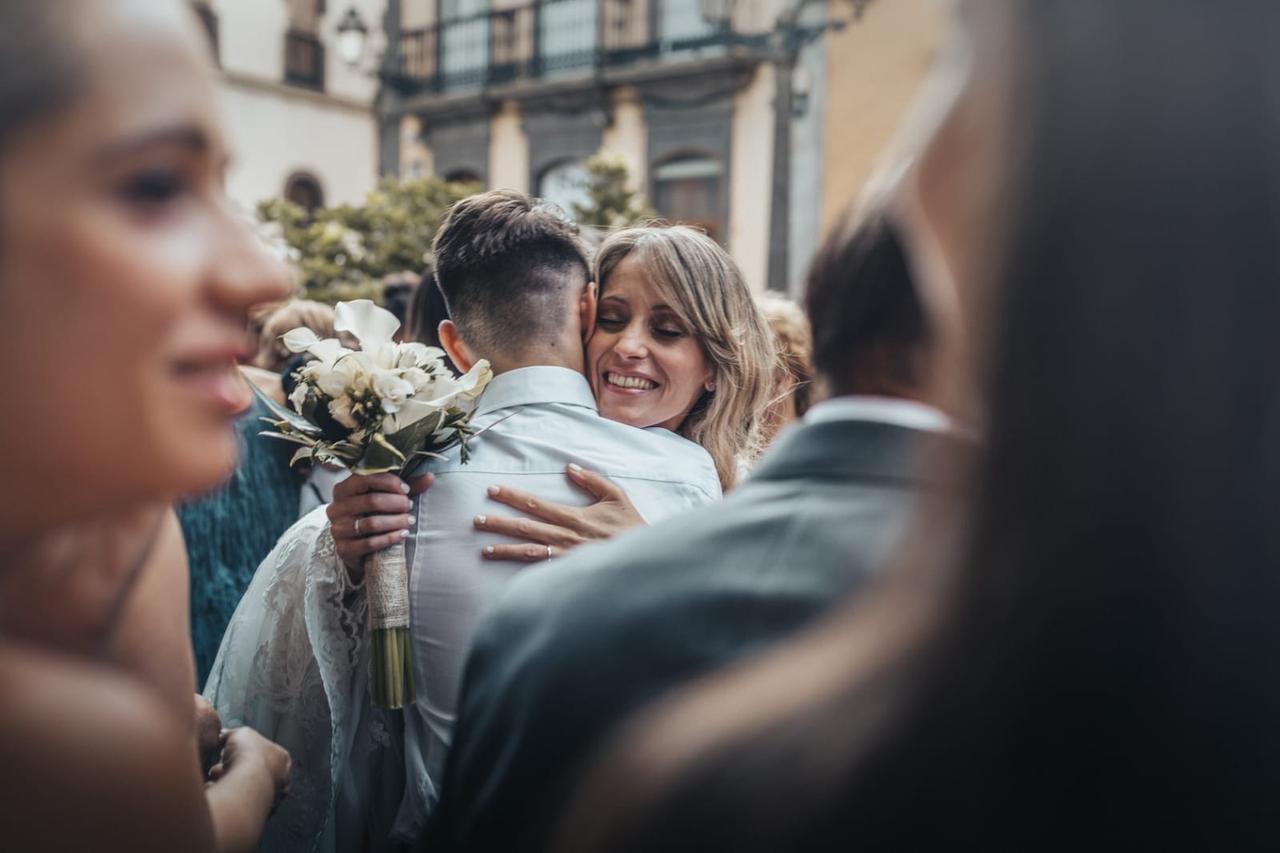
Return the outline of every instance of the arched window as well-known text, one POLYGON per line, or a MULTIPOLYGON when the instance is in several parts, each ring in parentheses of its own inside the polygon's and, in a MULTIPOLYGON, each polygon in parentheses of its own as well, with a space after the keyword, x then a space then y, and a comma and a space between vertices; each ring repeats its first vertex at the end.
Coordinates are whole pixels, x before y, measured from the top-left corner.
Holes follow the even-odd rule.
POLYGON ((318 209, 324 206, 324 194, 320 183, 315 177, 307 173, 296 173, 290 177, 286 183, 284 194, 286 199, 304 209, 308 214, 312 214, 318 209))
POLYGON ((587 190, 590 177, 582 161, 568 160, 554 164, 543 171, 538 181, 537 195, 544 199, 557 205, 569 216, 576 219, 575 204, 587 208, 590 204, 590 197, 587 190))
POLYGON ((723 232, 723 215, 721 205, 723 167, 718 159, 701 155, 686 155, 669 159, 655 166, 652 171, 654 207, 663 218, 703 228, 713 239, 721 240, 723 232))

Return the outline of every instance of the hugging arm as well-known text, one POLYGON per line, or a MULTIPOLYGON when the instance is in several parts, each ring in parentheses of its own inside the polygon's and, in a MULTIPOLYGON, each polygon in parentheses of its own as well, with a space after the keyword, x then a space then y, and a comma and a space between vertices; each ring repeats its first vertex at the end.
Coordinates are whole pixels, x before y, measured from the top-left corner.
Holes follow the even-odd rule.
POLYGON ((646 523, 622 489, 602 475, 572 464, 565 471, 571 484, 596 498, 593 503, 585 507, 568 506, 548 501, 518 490, 503 486, 492 486, 488 492, 491 499, 524 513, 527 518, 515 518, 486 515, 477 516, 474 523, 477 529, 522 540, 522 544, 488 545, 482 552, 486 559, 498 561, 535 562, 552 558, 585 543, 607 539, 627 530, 646 523))

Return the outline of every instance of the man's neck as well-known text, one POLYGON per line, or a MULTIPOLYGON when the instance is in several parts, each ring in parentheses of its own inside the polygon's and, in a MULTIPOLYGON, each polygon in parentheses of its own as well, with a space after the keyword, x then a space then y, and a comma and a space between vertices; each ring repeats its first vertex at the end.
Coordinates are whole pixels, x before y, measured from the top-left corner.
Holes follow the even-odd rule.
POLYGON ((560 367, 584 374, 584 361, 581 343, 573 342, 575 344, 557 343, 546 346, 529 347, 518 353, 496 353, 488 359, 495 375, 518 369, 539 366, 547 366, 560 367))

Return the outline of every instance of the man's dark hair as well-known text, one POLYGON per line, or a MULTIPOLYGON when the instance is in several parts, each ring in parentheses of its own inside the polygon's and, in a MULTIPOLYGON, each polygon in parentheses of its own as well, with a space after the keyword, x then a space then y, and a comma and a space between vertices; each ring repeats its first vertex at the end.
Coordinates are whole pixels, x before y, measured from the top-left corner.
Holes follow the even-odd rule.
POLYGON ((481 353, 496 351, 520 351, 533 341, 560 336, 566 296, 589 280, 589 265, 578 236, 578 229, 558 207, 515 191, 497 190, 464 199, 452 208, 436 236, 434 243, 435 275, 450 316, 469 345, 481 353))
POLYGON ((900 241, 892 223, 882 214, 875 214, 856 225, 848 218, 834 229, 817 254, 809 272, 806 305, 813 333, 813 364, 837 394, 882 392, 888 389, 921 388, 928 378, 918 354, 933 344, 933 333, 900 241))

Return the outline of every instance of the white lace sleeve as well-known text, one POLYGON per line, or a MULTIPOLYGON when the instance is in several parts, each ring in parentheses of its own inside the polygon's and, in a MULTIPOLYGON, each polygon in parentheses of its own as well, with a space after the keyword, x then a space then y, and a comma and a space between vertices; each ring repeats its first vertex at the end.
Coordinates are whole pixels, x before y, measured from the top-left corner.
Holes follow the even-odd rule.
POLYGON ((352 586, 336 552, 323 507, 303 517, 286 532, 256 572, 227 629, 204 692, 220 713, 224 726, 248 725, 286 748, 294 761, 290 795, 269 823, 260 848, 269 851, 309 851, 333 849, 332 819, 341 763, 354 736, 357 675, 367 666, 365 594, 362 586, 352 586))

